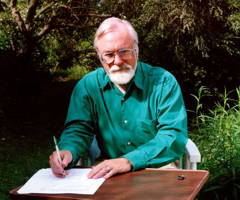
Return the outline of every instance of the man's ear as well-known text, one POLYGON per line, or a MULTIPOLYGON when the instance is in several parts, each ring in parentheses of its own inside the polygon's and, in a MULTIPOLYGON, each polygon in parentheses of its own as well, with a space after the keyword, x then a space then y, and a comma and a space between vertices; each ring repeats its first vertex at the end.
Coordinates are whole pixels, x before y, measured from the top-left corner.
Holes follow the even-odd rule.
POLYGON ((99 51, 97 47, 95 47, 95 50, 97 54, 99 60, 101 61, 101 56, 99 51))

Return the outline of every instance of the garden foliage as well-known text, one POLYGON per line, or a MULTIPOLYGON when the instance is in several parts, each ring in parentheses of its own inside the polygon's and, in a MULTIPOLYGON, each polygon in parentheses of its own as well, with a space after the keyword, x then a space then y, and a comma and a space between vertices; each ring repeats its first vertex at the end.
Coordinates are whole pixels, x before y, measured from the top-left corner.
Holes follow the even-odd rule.
POLYGON ((7 1, 1 0, 0 3, 0 50, 9 50, 15 53, 17 59, 22 64, 21 68, 27 67, 36 68, 33 70, 43 70, 47 68, 59 66, 63 68, 71 67, 73 64, 74 58, 77 59, 79 54, 87 48, 81 44, 88 41, 86 34, 91 35, 92 29, 98 25, 100 21, 110 15, 100 14, 96 9, 96 1, 63 0, 57 1, 28 0, 30 1, 12 0, 7 1))
POLYGON ((105 4, 105 10, 116 16, 119 16, 123 18, 130 19, 138 31, 140 40, 140 56, 142 60, 152 63, 154 65, 162 66, 174 73, 177 77, 184 89, 188 93, 195 93, 192 88, 198 88, 202 85, 206 85, 210 88, 222 88, 226 85, 232 89, 239 86, 240 78, 239 61, 240 63, 240 53, 239 49, 240 43, 240 0, 196 0, 192 1, 186 0, 125 0, 117 1, 104 0, 103 7, 105 4))
POLYGON ((210 177, 201 194, 201 199, 240 199, 240 87, 234 92, 237 93, 237 100, 233 100, 229 98, 229 94, 225 91, 225 94, 220 95, 220 99, 213 109, 211 109, 207 112, 201 112, 204 107, 201 100, 209 97, 205 96, 210 94, 205 87, 201 87, 198 94, 193 96, 198 103, 195 111, 196 117, 191 123, 191 132, 190 136, 197 144, 200 150, 202 156, 202 160, 198 168, 208 170, 210 173, 210 177))
MULTIPOLYGON (((176 76, 182 87, 187 109, 191 108, 195 102, 189 98, 189 93, 194 93, 202 85, 207 85, 209 92, 203 86, 194 98, 197 100, 195 114, 189 113, 190 123, 190 137, 197 143, 202 155, 202 161, 198 168, 209 170, 210 174, 209 180, 200 196, 203 199, 240 199, 240 152, 240 89, 230 93, 225 92, 213 108, 212 106, 216 96, 205 96, 220 92, 225 86, 229 90, 239 87, 240 79, 240 0, 119 0, 115 1, 105 0, 44 0, 31 0, 27 1, 19 0, 0 0, 0 84, 0 93, 6 100, 12 99, 14 106, 17 98, 8 98, 6 90, 13 95, 24 95, 31 99, 33 95, 41 95, 34 85, 38 75, 32 75, 36 72, 46 71, 62 80, 76 79, 99 65, 92 43, 95 30, 101 21, 107 17, 114 16, 130 20, 139 35, 140 59, 153 65, 165 67, 176 76), (236 101, 231 100, 233 96, 237 96, 236 101), (29 78, 33 80, 25 81, 29 78)), ((6 118, 7 112, 2 98, 0 102, 0 110, 6 118)), ((20 106, 24 108, 23 101, 27 105, 26 97, 22 98, 20 106)))
POLYGON ((202 85, 208 85, 208 88, 215 89, 223 88, 226 84, 231 89, 238 86, 240 79, 240 69, 239 71, 240 53, 239 49, 240 43, 240 0, 197 0, 193 1, 183 0, 120 0, 116 1, 102 0, 81 1, 77 0, 65 1, 42 1, 38 0, 24 1, 5 1, 1 0, 0 3, 0 49, 9 49, 27 60, 35 59, 35 64, 30 63, 31 67, 40 66, 40 70, 57 69, 64 69, 77 65, 92 68, 97 67, 99 63, 93 49, 92 42, 95 29, 104 18, 111 16, 116 16, 130 20, 136 29, 139 35, 140 47, 140 59, 149 63, 166 68, 172 72, 180 82, 185 93, 195 93, 194 88, 198 88, 202 85))

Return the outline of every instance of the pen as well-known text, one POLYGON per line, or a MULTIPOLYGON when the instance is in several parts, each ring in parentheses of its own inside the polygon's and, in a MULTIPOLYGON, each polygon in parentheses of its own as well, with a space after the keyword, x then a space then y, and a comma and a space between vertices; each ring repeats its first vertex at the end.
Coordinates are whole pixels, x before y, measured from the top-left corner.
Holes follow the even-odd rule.
POLYGON ((56 138, 54 135, 53 138, 54 142, 57 155, 58 160, 61 166, 62 166, 62 161, 59 150, 57 143, 56 138))

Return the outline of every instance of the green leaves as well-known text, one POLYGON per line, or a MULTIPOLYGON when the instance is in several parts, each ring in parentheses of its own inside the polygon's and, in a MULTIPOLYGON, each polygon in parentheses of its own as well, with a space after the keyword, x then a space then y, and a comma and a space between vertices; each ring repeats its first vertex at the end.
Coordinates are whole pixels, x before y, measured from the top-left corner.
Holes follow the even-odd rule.
POLYGON ((240 61, 239 47, 240 41, 239 23, 240 17, 240 5, 239 0, 193 0, 195 1, 184 0, 125 0, 119 1, 106 1, 105 12, 110 12, 114 16, 122 16, 131 21, 139 34, 140 48, 140 59, 158 66, 163 66, 172 72, 181 82, 185 90, 191 93, 195 92, 193 88, 198 88, 202 85, 207 85, 210 87, 222 88, 231 81, 231 89, 236 87, 239 81, 240 74, 233 73, 234 69, 237 69, 240 61))
POLYGON ((203 199, 211 197, 214 199, 222 199, 222 195, 226 199, 234 199, 235 195, 240 195, 240 175, 240 124, 240 88, 236 89, 237 98, 234 100, 230 98, 230 94, 226 91, 222 94, 219 95, 220 101, 215 103, 215 106, 207 111, 203 112, 204 106, 202 100, 208 93, 208 89, 202 86, 199 90, 198 95, 192 95, 197 102, 195 113, 196 113, 196 120, 192 120, 190 124, 190 136, 197 144, 200 150, 202 157, 202 161, 199 165, 199 168, 209 170, 210 174, 210 178, 201 195, 203 199), (227 188, 231 190, 226 194, 227 188))
MULTIPOLYGON (((4 32, 0 29, 0 50, 7 50, 5 49, 9 48, 9 43, 7 37, 4 32)), ((1 24, 0 26, 1 28, 1 24)))

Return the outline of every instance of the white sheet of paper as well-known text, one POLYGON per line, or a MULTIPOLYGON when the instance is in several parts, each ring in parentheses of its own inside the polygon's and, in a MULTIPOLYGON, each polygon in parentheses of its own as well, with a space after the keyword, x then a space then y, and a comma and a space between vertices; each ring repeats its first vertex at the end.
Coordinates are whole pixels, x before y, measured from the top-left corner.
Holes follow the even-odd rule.
POLYGON ((54 176, 50 168, 46 168, 48 169, 41 169, 34 174, 18 191, 19 194, 35 193, 58 194, 68 193, 79 194, 94 194, 97 190, 103 183, 105 180, 104 178, 94 179, 88 179, 87 177, 87 173, 92 169, 70 169, 69 171, 69 175, 68 175, 64 178, 59 178, 54 176))

